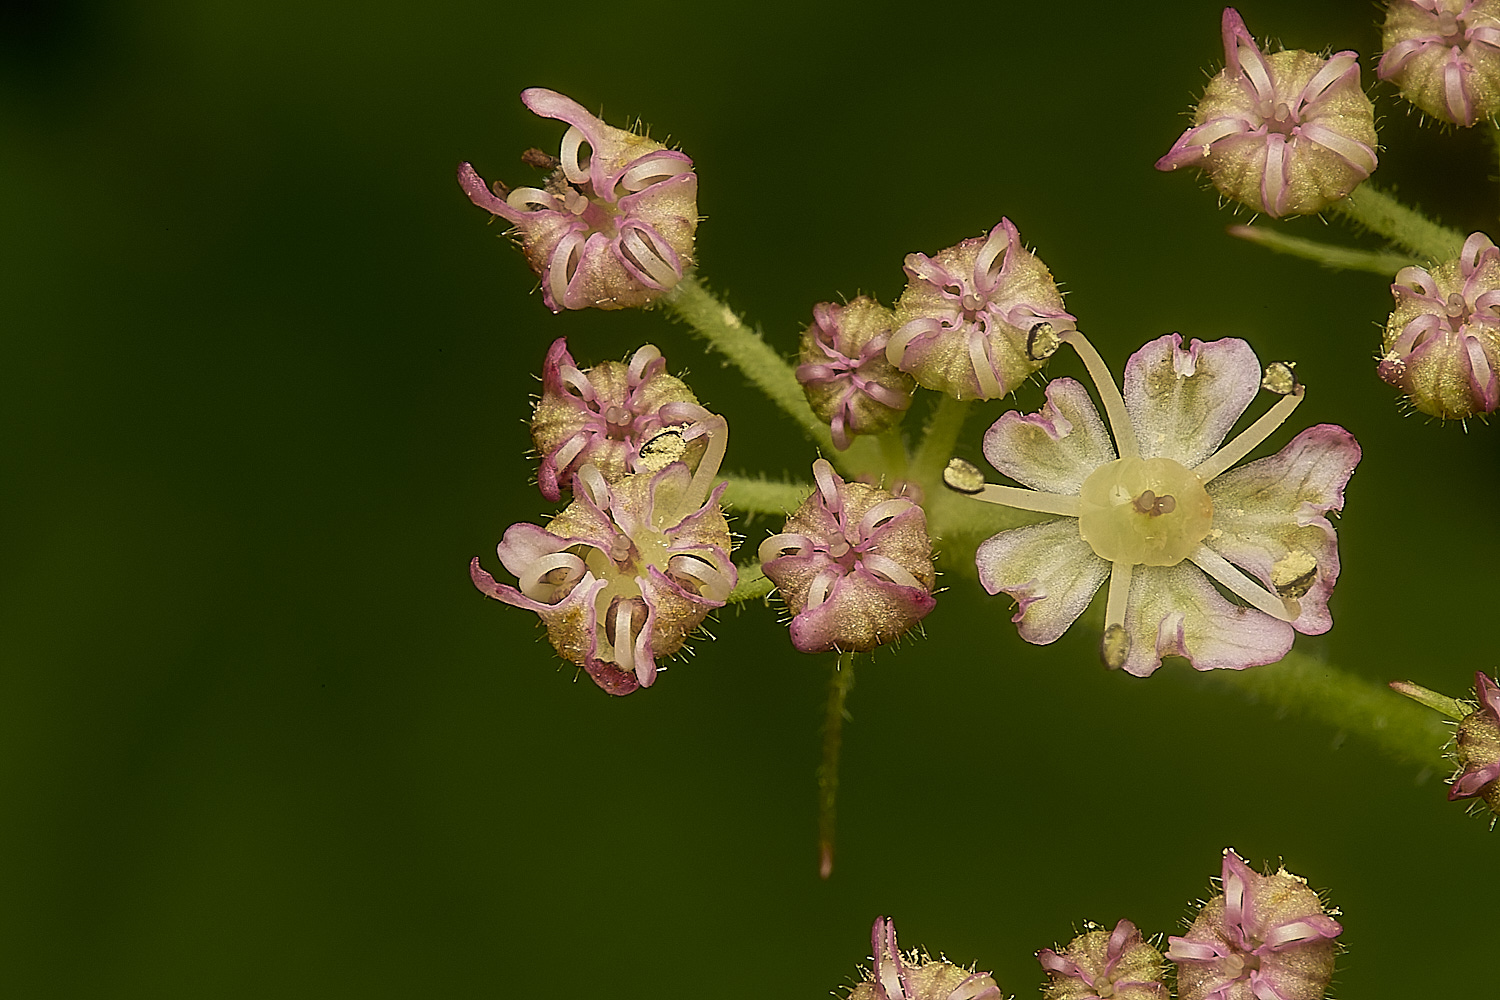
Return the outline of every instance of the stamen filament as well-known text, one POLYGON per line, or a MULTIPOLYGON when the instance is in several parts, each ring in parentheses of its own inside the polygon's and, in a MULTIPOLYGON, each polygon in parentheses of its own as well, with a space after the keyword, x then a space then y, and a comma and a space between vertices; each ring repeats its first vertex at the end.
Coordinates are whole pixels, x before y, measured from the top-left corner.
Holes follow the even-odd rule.
POLYGON ((1059 338, 1072 346, 1079 355, 1100 396, 1106 412, 1120 459, 1138 457, 1139 449, 1134 429, 1119 388, 1103 359, 1084 335, 1079 330, 1068 330, 1059 334, 1059 338))
POLYGON ((1125 561, 1114 561, 1112 565, 1106 606, 1105 623, 1106 630, 1115 626, 1123 626, 1133 574, 1133 564, 1125 561))
POLYGON ((1201 545, 1189 558, 1191 562, 1229 590, 1252 606, 1281 621, 1291 622, 1300 616, 1300 606, 1294 601, 1285 599, 1267 590, 1259 583, 1253 580, 1207 546, 1201 545))
POLYGON ((1202 462, 1192 470, 1202 483, 1206 484, 1239 462, 1270 435, 1300 404, 1305 393, 1304 386, 1298 385, 1292 392, 1284 396, 1269 410, 1236 437, 1202 462))
POLYGON ((1078 496, 1061 495, 995 484, 986 484, 980 492, 970 494, 974 499, 1034 512, 1073 517, 1079 517, 1081 513, 1081 504, 1078 496))
POLYGON ((721 464, 726 453, 728 432, 727 421, 721 416, 711 415, 703 423, 707 428, 708 441, 706 450, 701 459, 688 489, 684 495, 674 520, 679 521, 703 506, 713 488, 721 464))

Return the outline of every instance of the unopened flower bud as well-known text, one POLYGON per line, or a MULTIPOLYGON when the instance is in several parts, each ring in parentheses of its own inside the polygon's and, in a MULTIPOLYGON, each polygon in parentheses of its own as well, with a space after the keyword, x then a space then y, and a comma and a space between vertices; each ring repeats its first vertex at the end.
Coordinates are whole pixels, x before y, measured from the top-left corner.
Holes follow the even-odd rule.
POLYGON ((610 309, 644 306, 676 285, 691 265, 698 216, 696 204, 697 180, 689 157, 639 134, 608 126, 571 99, 549 90, 534 87, 522 92, 522 102, 538 115, 568 123, 557 161, 531 155, 528 160, 554 167, 542 186, 491 190, 468 162, 459 165, 458 182, 475 205, 510 222, 532 269, 540 276, 543 299, 552 312, 592 307, 610 309))
POLYGON ((1166 967, 1161 952, 1145 941, 1133 922, 1121 919, 1111 932, 1091 924, 1083 935, 1076 936, 1061 953, 1046 948, 1037 953, 1038 960, 1051 975, 1050 983, 1043 988, 1045 1000, 1167 1000, 1168 994, 1162 982, 1166 967))
POLYGON ((933 960, 930 956, 914 951, 903 956, 899 951, 893 919, 877 918, 872 929, 872 967, 862 971, 867 979, 854 987, 846 1000, 1002 1000, 1003 994, 989 973, 983 973, 957 966, 943 959, 933 960))
POLYGON ((1384 348, 1377 370, 1382 379, 1400 388, 1417 410, 1445 419, 1461 419, 1494 411, 1500 403, 1500 384, 1496 374, 1500 361, 1500 249, 1483 233, 1473 233, 1464 243, 1460 257, 1429 270, 1414 266, 1399 270, 1392 288, 1396 303, 1384 333, 1384 348))
POLYGON ((1062 309, 1062 300, 1049 270, 1038 257, 1022 248, 1016 227, 1006 218, 985 237, 966 240, 931 257, 918 253, 909 254, 904 265, 910 281, 896 307, 897 328, 886 349, 887 357, 894 366, 912 374, 921 385, 961 398, 993 398, 1006 395, 1045 364, 1047 346, 1055 348, 1054 333, 1074 329, 1074 318, 1062 309), (1050 325, 1037 354, 1032 332, 1043 323, 1050 325))
POLYGON ((862 483, 842 481, 826 460, 818 459, 813 466, 817 489, 789 519, 784 532, 767 538, 758 551, 765 575, 775 584, 793 617, 790 628, 793 645, 801 652, 866 651, 899 638, 934 608, 935 575, 924 510, 912 501, 862 483))
POLYGON ((1470 126, 1500 111, 1500 0, 1390 0, 1382 33, 1383 54, 1377 69, 1380 78, 1393 81, 1400 89, 1403 97, 1423 111, 1451 124, 1470 126))
POLYGON ((854 435, 879 433, 900 422, 910 404, 915 382, 886 359, 885 350, 893 329, 893 314, 874 300, 861 296, 843 306, 825 302, 814 307, 814 322, 803 335, 797 377, 816 416, 829 423, 836 448, 846 449, 854 435))
POLYGON ((595 467, 586 465, 578 474, 574 501, 544 528, 529 524, 511 525, 497 549, 502 564, 519 579, 516 587, 500 584, 473 559, 470 573, 476 587, 487 596, 540 615, 551 641, 561 657, 584 668, 609 694, 624 695, 655 682, 658 658, 675 655, 712 610, 724 605, 737 580, 727 523, 718 502, 725 485, 708 492, 718 466, 701 465, 696 476, 680 461, 653 475, 634 475, 608 485, 595 467))
POLYGON ((701 406, 690 389, 679 379, 666 373, 664 359, 653 345, 643 346, 625 363, 608 361, 581 372, 567 349, 565 338, 559 338, 549 349, 543 373, 543 389, 535 407, 531 428, 538 453, 542 456, 537 478, 540 490, 548 500, 558 500, 583 465, 593 465, 609 484, 630 474, 658 472, 674 461, 683 461, 693 471, 715 437, 711 432, 716 418, 701 406))
POLYGON ((1495 813, 1500 814, 1500 684, 1478 671, 1475 676, 1476 692, 1479 702, 1479 708, 1462 719, 1455 737, 1454 753, 1461 769, 1452 782, 1449 794, 1450 800, 1479 796, 1495 813))
POLYGON ((1231 848, 1224 853, 1221 893, 1205 903, 1185 936, 1170 938, 1166 957, 1177 964, 1178 1000, 1255 1000, 1272 997, 1282 1000, 1322 1000, 1334 970, 1335 940, 1342 926, 1326 912, 1322 901, 1305 880, 1282 869, 1271 875, 1256 874, 1231 848))
POLYGON ((1348 195, 1377 165, 1373 106, 1362 90, 1356 52, 1344 51, 1326 57, 1295 49, 1264 55, 1235 10, 1226 7, 1222 21, 1226 68, 1210 81, 1193 115, 1193 124, 1155 165, 1162 171, 1190 165, 1202 169, 1224 195, 1274 217, 1317 212, 1348 195))

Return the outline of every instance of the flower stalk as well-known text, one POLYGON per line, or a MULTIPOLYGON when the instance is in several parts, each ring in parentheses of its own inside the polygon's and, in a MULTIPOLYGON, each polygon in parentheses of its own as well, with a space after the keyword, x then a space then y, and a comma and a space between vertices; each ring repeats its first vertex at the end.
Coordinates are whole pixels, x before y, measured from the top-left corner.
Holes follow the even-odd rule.
POLYGON ((856 654, 852 652, 840 653, 834 662, 829 681, 824 721, 821 760, 817 771, 819 843, 819 876, 826 881, 833 871, 836 825, 836 811, 843 724, 847 716, 847 699, 855 683, 854 666, 856 654))

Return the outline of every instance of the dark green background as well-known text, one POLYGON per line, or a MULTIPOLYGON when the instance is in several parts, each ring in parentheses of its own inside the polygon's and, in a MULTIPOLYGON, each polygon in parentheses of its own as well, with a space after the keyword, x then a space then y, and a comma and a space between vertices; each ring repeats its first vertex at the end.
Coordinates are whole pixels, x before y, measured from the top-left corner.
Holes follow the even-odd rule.
MULTIPOLYGON (((1221 48, 1213 3, 751 6, 310 3, 9 5, 0 59, 0 210, 3 214, 3 597, 0 601, 0 992, 16 997, 818 997, 856 973, 875 914, 894 913, 904 940, 991 968, 1007 993, 1035 997, 1035 952, 1089 918, 1172 932, 1231 844, 1256 863, 1281 857, 1343 907, 1347 948, 1334 992, 1347 1000, 1493 995, 1497 839, 1425 776, 1315 722, 1280 716, 1177 664, 1144 681, 1102 671, 1086 628, 1045 649, 1019 642, 1008 611, 953 565, 925 638, 861 671, 846 748, 839 867, 830 883, 815 878, 814 771, 825 660, 795 655, 770 609, 731 611, 653 690, 615 701, 559 663, 527 614, 478 597, 465 568, 515 521, 543 519, 523 425, 546 344, 563 333, 586 365, 654 341, 734 429, 727 468, 805 475, 814 451, 738 377, 658 313, 549 315, 522 260, 456 188, 456 162, 520 183, 523 147, 556 147, 562 127, 530 117, 516 98, 530 84, 560 89, 619 124, 639 114, 695 157, 700 178, 704 274, 789 354, 813 303, 862 290, 893 299, 907 251, 935 251, 1010 216, 1071 293, 1067 303, 1118 370, 1129 351, 1164 332, 1248 338, 1263 358, 1296 357, 1311 393, 1296 422, 1343 422, 1366 448, 1341 528, 1344 567, 1332 632, 1297 647, 1376 681, 1405 676, 1457 694, 1494 661, 1496 431, 1406 420, 1370 362, 1390 296, 1379 276, 1328 272, 1225 238, 1232 217, 1194 177, 1153 171, 1221 48)), ((1423 130, 1382 87, 1382 179, 1467 229, 1493 225, 1500 200, 1484 135, 1423 130)), ((1376 50, 1376 11, 1365 3, 1255 2, 1241 9, 1253 32, 1309 47, 1376 50)), ((1292 231, 1349 240, 1346 230, 1309 219, 1292 231)))

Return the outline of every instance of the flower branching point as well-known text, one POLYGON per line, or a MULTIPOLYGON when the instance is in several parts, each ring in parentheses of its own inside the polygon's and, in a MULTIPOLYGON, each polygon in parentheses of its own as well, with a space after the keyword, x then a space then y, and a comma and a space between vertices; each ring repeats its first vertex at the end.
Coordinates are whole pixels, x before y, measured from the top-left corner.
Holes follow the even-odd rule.
POLYGON ((1326 57, 1295 49, 1264 55, 1234 8, 1225 8, 1222 23, 1226 68, 1211 80, 1193 114, 1193 124, 1155 165, 1162 171, 1190 165, 1200 168, 1224 195, 1274 217, 1317 212, 1347 195, 1375 170, 1377 163, 1373 106, 1362 90, 1356 52, 1344 51, 1326 57))
POLYGON ((1383 54, 1376 70, 1380 78, 1396 83, 1404 97, 1423 111, 1451 124, 1470 126, 1500 111, 1500 0, 1390 0, 1382 33, 1383 54))
POLYGON ((1050 975, 1050 983, 1043 989, 1045 1000, 1167 1000, 1168 992, 1162 982, 1165 968, 1162 954, 1145 941, 1133 922, 1121 919, 1111 932, 1094 926, 1072 940, 1062 953, 1046 948, 1037 953, 1038 960, 1050 975))
POLYGON ((1108 578, 1102 657, 1108 666, 1146 677, 1166 655, 1184 656, 1198 669, 1247 667, 1276 661, 1290 649, 1294 631, 1318 635, 1332 627, 1327 602, 1340 570, 1336 534, 1325 514, 1343 508, 1343 490, 1361 455, 1348 431, 1325 423, 1302 432, 1276 455, 1232 469, 1293 412, 1305 394, 1288 364, 1275 363, 1263 372, 1253 351, 1243 340, 1196 341, 1185 349, 1178 334, 1162 337, 1137 351, 1127 363, 1123 395, 1092 345, 1076 330, 1061 337, 1078 350, 1105 406, 1109 432, 1081 383, 1064 377, 1048 384, 1046 405, 1036 414, 1005 413, 985 434, 984 454, 998 470, 1031 489, 991 484, 950 469, 948 485, 987 501, 1051 515, 1056 518, 999 533, 979 546, 976 556, 981 584, 992 594, 1008 593, 1018 604, 1014 619, 1027 642, 1050 644, 1068 629, 1108 578), (1221 442, 1261 387, 1280 397, 1270 409, 1226 445, 1221 442), (1224 599, 1215 584, 1235 595, 1239 604, 1224 599))
POLYGON ((593 465, 608 483, 632 474, 657 472, 673 461, 683 461, 694 470, 712 440, 715 417, 700 405, 691 390, 680 379, 665 373, 665 361, 654 345, 644 345, 626 362, 605 362, 581 372, 568 350, 565 338, 559 338, 549 349, 543 372, 543 389, 535 407, 531 428, 538 453, 542 456, 537 479, 541 491, 548 500, 558 500, 582 466, 593 465))
POLYGON ((819 458, 812 466, 817 489, 786 523, 785 530, 766 539, 758 549, 764 572, 775 584, 793 617, 790 628, 792 643, 801 652, 866 651, 898 639, 933 609, 935 577, 924 509, 911 500, 870 485, 842 480, 827 461, 819 458))
POLYGON ((841 450, 847 449, 854 435, 879 433, 899 423, 911 403, 914 380, 887 361, 886 350, 893 328, 893 314, 871 298, 861 296, 843 306, 823 302, 814 307, 814 322, 803 335, 799 365, 795 372, 815 415, 829 423, 834 445, 841 450))
POLYGON ((584 668, 601 688, 620 696, 655 683, 660 658, 676 654, 713 609, 724 606, 737 581, 728 526, 719 503, 725 484, 713 487, 728 433, 722 418, 714 417, 714 439, 694 473, 683 462, 673 462, 657 473, 626 476, 611 485, 594 465, 585 465, 575 477, 573 502, 543 528, 530 524, 511 525, 497 549, 502 564, 519 579, 516 586, 501 585, 473 559, 470 577, 485 596, 539 614, 560 656, 584 668))
POLYGON ((542 187, 490 188, 467 161, 458 166, 459 184, 475 205, 511 223, 522 250, 540 279, 544 302, 554 312, 592 307, 610 309, 644 306, 677 285, 691 264, 697 222, 697 180, 690 158, 640 134, 607 125, 571 99, 549 90, 534 87, 522 92, 522 102, 537 115, 569 124, 556 159, 533 151, 526 159, 550 172, 542 187))
POLYGON ((1015 226, 1006 218, 985 237, 966 240, 935 255, 909 254, 904 265, 910 282, 896 306, 896 331, 885 350, 892 365, 913 375, 920 384, 961 399, 1005 396, 1046 362, 1027 348, 1031 330, 1043 322, 1058 330, 1071 329, 1075 318, 1063 310, 1061 296, 1046 265, 1022 246, 1015 226))
POLYGON ((854 987, 846 1000, 1003 1000, 1002 993, 990 974, 966 969, 943 960, 936 960, 915 951, 904 955, 899 951, 893 919, 877 918, 872 929, 872 967, 864 973, 868 978, 854 987))
POLYGON ((1222 874, 1222 894, 1206 901, 1186 935, 1170 937, 1166 957, 1177 964, 1178 1000, 1321 1000, 1334 971, 1335 939, 1343 930, 1305 880, 1282 869, 1270 876, 1255 873, 1233 850, 1225 850, 1222 874))
POLYGON ((1396 303, 1384 333, 1384 349, 1377 368, 1380 378, 1400 388, 1417 410, 1445 419, 1460 419, 1493 412, 1500 403, 1500 249, 1485 235, 1477 232, 1467 237, 1459 257, 1428 270, 1414 265, 1400 270, 1391 289, 1396 303))

